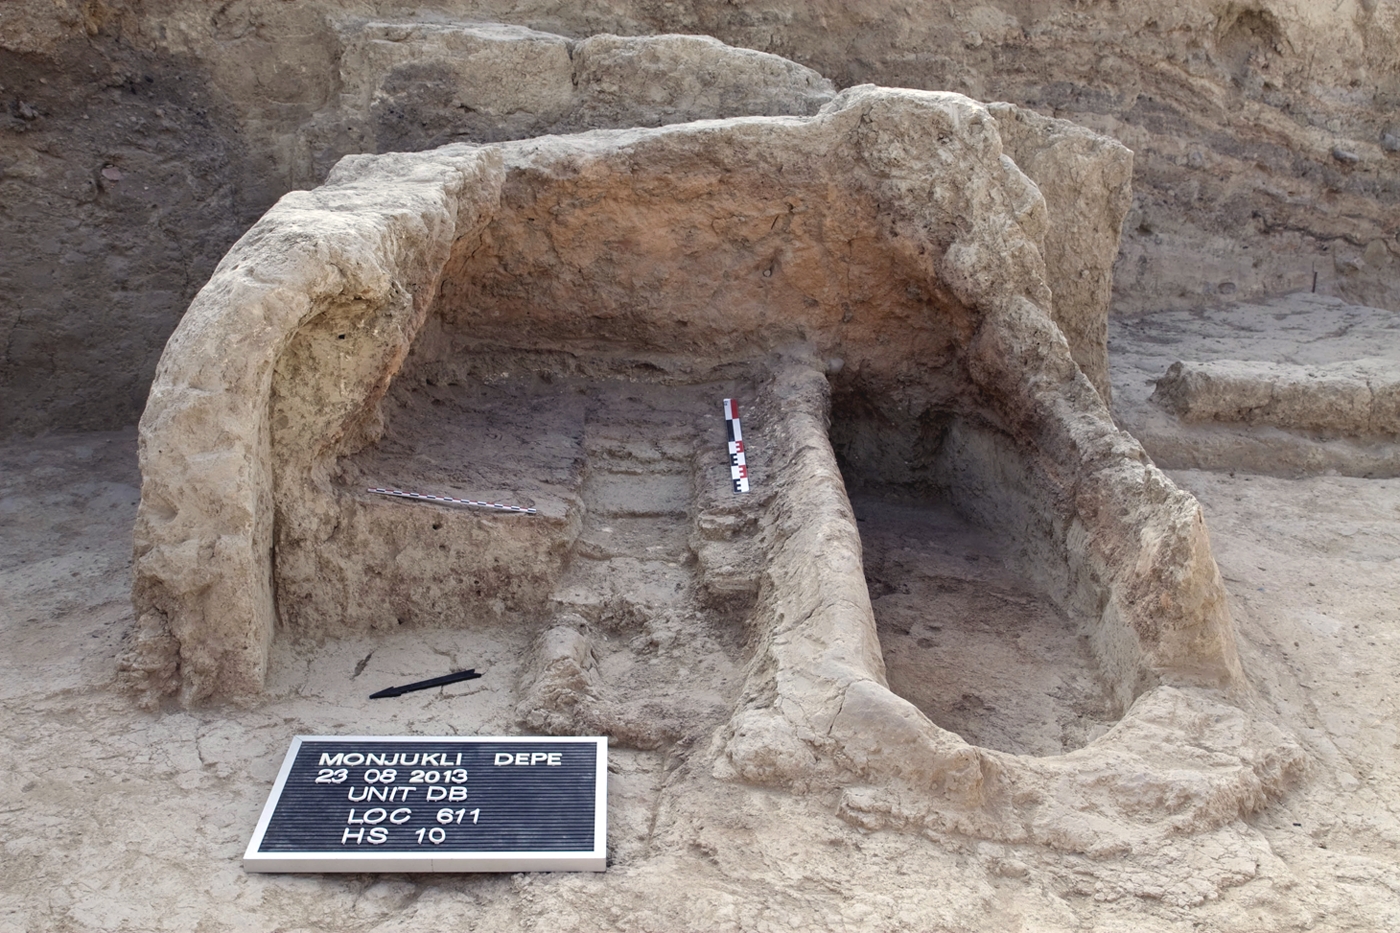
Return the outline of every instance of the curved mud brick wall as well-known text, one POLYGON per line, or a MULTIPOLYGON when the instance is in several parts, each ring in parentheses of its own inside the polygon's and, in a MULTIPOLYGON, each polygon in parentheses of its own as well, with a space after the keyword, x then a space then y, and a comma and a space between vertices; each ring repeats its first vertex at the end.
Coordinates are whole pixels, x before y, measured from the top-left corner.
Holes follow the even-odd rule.
POLYGON ((143 503, 136 532, 136 559, 142 568, 132 588, 139 621, 126 665, 153 695, 179 691, 183 700, 256 693, 262 688, 275 614, 272 583, 274 453, 308 463, 356 442, 423 320, 453 239, 485 221, 502 176, 500 156, 487 152, 457 162, 387 156, 384 163, 404 169, 390 187, 371 177, 357 183, 352 162, 329 191, 293 193, 239 241, 191 306, 162 358, 142 422, 143 503), (333 358, 354 363, 353 390, 337 376, 327 385, 285 386, 308 401, 297 422, 273 423, 274 379, 278 364, 293 365, 314 332, 342 317, 349 322, 356 353, 333 358), (273 446, 278 429, 306 444, 273 446))
MULTIPOLYGON (((764 518, 772 545, 753 627, 762 634, 742 703, 713 745, 716 776, 812 792, 838 790, 840 817, 863 828, 946 831, 1014 843, 1034 843, 1101 856, 1159 847, 1178 833, 1206 831, 1239 818, 1275 799, 1308 765, 1297 742, 1236 706, 1243 695, 1218 576, 1201 531, 1198 505, 1151 466, 1125 434, 1112 438, 1091 418, 1060 427, 1078 435, 1079 444, 1060 449, 1098 450, 1073 474, 1082 491, 1070 507, 1090 509, 1086 522, 1060 541, 1059 564, 1090 577, 1074 550, 1084 548, 1097 568, 1121 559, 1130 563, 1080 586, 1113 591, 1100 617, 1073 612, 1094 641, 1124 623, 1150 627, 1172 617, 1196 619, 1195 636, 1145 652, 1140 638, 1132 661, 1100 655, 1102 669, 1131 706, 1106 734, 1067 754, 1040 758, 977 747, 938 725, 886 685, 871 605, 861 564, 861 539, 827 435, 828 383, 813 365, 781 368, 771 391, 793 415, 764 441, 774 446, 775 497, 764 518)), ((1064 462, 1023 450, 1001 452, 1042 484, 1029 495, 1046 495, 1046 470, 1064 462)), ((984 494, 996 500, 1019 480, 997 475, 996 465, 972 458, 960 467, 990 470, 984 494)), ((1024 373, 1021 385, 1027 389, 1039 379, 1024 373)), ((1040 387, 1042 401, 1062 390, 1040 387)))
POLYGON ((424 150, 455 142, 492 142, 566 132, 754 115, 813 114, 834 96, 833 84, 815 71, 772 54, 733 47, 706 36, 590 36, 581 40, 501 23, 368 20, 341 9, 328 13, 305 6, 255 11, 246 6, 196 14, 189 26, 229 54, 206 57, 171 32, 174 48, 143 54, 124 41, 92 44, 85 35, 53 50, 54 58, 9 59, 6 29, 0 29, 0 73, 23 75, 8 108, 0 108, 0 124, 24 132, 0 138, 0 228, 9 248, 0 253, 0 278, 9 304, 0 304, 5 364, 0 366, 0 433, 101 428, 137 418, 162 346, 191 297, 235 239, 284 191, 317 186, 340 158, 350 153, 424 150), (48 163, 42 153, 58 147, 64 157, 48 163), (22 99, 30 120, 12 116, 22 99), (82 133, 68 134, 80 110, 82 133))
MULTIPOLYGON (((1244 688, 1225 597, 1197 504, 1153 467, 1135 441, 1117 430, 1052 317, 1046 241, 1056 236, 1056 216, 1004 148, 998 117, 964 96, 860 87, 843 93, 814 117, 747 118, 344 160, 320 190, 286 196, 231 252, 186 315, 162 360, 141 429, 143 499, 136 530, 136 630, 124 663, 134 687, 153 699, 176 692, 184 702, 257 693, 276 624, 325 634, 340 626, 372 628, 389 607, 427 605, 462 624, 492 600, 530 611, 567 560, 580 517, 566 480, 509 553, 467 545, 421 546, 430 512, 392 524, 357 484, 353 459, 382 437, 381 402, 403 363, 428 385, 470 378, 495 358, 501 369, 547 368, 680 384, 733 368, 763 375, 773 486, 731 514, 702 514, 696 555, 722 590, 726 521, 757 528, 751 660, 739 709, 716 737, 714 767, 735 777, 797 788, 845 786, 842 815, 865 824, 938 826, 1084 849, 1111 837, 1114 823, 1177 815, 1176 828, 1215 824, 1261 805, 1303 762, 1297 746, 1227 703, 1244 688), (1043 761, 971 747, 888 690, 861 565, 861 543, 829 438, 826 372, 834 393, 863 400, 879 424, 947 423, 933 472, 966 512, 1017 541, 1054 601, 1080 625, 1126 719, 1087 749, 1043 761), (1077 816, 1091 799, 1106 809, 1104 832, 1077 816), (393 541, 365 554, 371 525, 393 541)), ((578 646, 547 649, 566 661, 578 646)))
MULTIPOLYGON (((338 3, 243 0, 216 8, 187 0, 152 3, 10 0, 0 6, 0 79, 7 105, 0 114, 0 218, 7 249, 0 253, 0 330, 7 355, 0 372, 0 433, 110 428, 137 418, 162 345, 192 297, 229 246, 283 191, 316 186, 341 155, 675 120, 816 111, 824 82, 776 57, 799 60, 844 86, 865 81, 1002 98, 1115 135, 1136 150, 1135 197, 1114 279, 1118 313, 1130 314, 1309 289, 1377 307, 1397 307, 1400 132, 1393 105, 1400 82, 1400 5, 1369 0, 1341 5, 1291 0, 1185 0, 1171 5, 1056 2, 919 6, 888 2, 844 6, 614 0, 604 6, 447 0, 428 9, 402 0, 338 3), (746 52, 639 33, 697 31, 774 55, 746 52), (478 22, 505 16, 560 36, 478 22), (629 38, 567 39, 605 31, 629 38)), ((1003 142, 1057 215, 1077 194, 1057 195, 1003 125, 1003 142)), ((1058 298, 1081 281, 1046 239, 1050 284, 1058 298)), ((1078 363, 1103 390, 1057 309, 1078 363)))

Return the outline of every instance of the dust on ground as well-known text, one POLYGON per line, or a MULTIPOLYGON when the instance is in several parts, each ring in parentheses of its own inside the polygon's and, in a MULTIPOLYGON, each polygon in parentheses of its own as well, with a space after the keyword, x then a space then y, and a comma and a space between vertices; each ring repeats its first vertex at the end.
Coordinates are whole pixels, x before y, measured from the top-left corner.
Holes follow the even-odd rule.
POLYGON ((1149 400, 1158 380, 1175 361, 1204 362, 1234 360, 1314 366, 1376 358, 1400 360, 1400 315, 1384 309, 1348 304, 1331 297, 1302 292, 1268 300, 1189 310, 1165 311, 1133 318, 1112 318, 1109 327, 1109 361, 1115 420, 1141 441, 1158 465, 1168 469, 1242 470, 1286 477, 1330 472, 1366 477, 1400 475, 1400 437, 1356 439, 1285 430, 1265 425, 1210 423, 1187 424, 1149 400))
MULTIPOLYGON (((0 773, 0 930, 64 930, 773 929, 928 930, 1371 930, 1400 928, 1400 699, 1400 480, 1331 476, 1288 478, 1237 472, 1176 471, 1173 478, 1201 499, 1229 592, 1256 711, 1297 735, 1315 761, 1310 775, 1283 800, 1224 830, 1248 845, 1222 848, 1214 835, 1180 838, 1165 848, 1097 858, 934 833, 866 832, 839 820, 835 800, 717 782, 685 741, 609 751, 610 868, 605 874, 419 875, 254 875, 239 861, 292 735, 302 734, 509 734, 521 731, 516 704, 528 654, 520 631, 509 626, 404 630, 324 640, 278 638, 266 694, 255 705, 145 711, 115 689, 114 658, 131 617, 127 594, 138 481, 133 430, 11 442, 0 451, 0 754, 8 765, 0 773), (386 701, 366 699, 378 688, 468 665, 488 672, 486 678, 386 701), (1212 882, 1211 865, 1229 859, 1233 887, 1212 882)), ((970 660, 922 702, 939 721, 989 744, 1045 755, 1090 739, 1101 722, 1070 631, 997 563, 997 542, 937 510, 858 500, 886 656, 895 684, 906 678, 901 657, 925 639, 956 637, 970 660), (946 627, 897 600, 902 584, 938 591, 941 574, 950 598, 967 599, 962 628, 946 627), (998 599, 1036 647, 994 654, 998 599), (978 672, 980 662, 1016 668, 978 672)), ((585 530, 596 561, 617 558, 608 542, 622 534, 670 561, 678 545, 620 512, 585 530)), ((710 643, 669 642, 666 669, 700 676, 710 643)), ((652 466, 659 495, 679 496, 681 447, 652 466)), ((1113 336, 1119 357, 1148 359, 1162 347, 1121 328, 1113 336)), ((621 447, 603 431, 597 448, 619 468, 599 471, 596 483, 623 482, 621 447)), ((1222 336, 1221 352, 1249 359, 1247 346, 1222 336)), ((1331 353, 1342 360, 1355 350, 1339 338, 1331 353)), ((640 651, 627 641, 613 662, 640 651)))
POLYGON ((1018 567, 1009 543, 965 520, 946 502, 900 502, 865 494, 851 497, 861 532, 867 578, 890 687, 940 725, 976 745, 1025 755, 1058 755, 1083 746, 1105 732, 1118 717, 1085 638, 1050 599, 1027 582, 1028 574, 1018 567))

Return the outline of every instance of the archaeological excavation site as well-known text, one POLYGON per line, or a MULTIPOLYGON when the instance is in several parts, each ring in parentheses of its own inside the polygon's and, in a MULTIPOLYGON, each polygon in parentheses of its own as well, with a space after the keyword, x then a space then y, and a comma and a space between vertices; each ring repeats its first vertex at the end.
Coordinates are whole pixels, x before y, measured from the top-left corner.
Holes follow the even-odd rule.
POLYGON ((705 4, 228 3, 18 2, 0 12, 1 325, 7 334, 0 383, 4 749, 0 928, 22 930, 1378 930, 1400 923, 1400 411, 1400 3, 1346 0, 1333 11, 1292 0, 888 6, 705 4), (577 800, 495 796, 492 783, 595 736, 607 752, 586 792, 598 863, 528 862, 432 863, 433 848, 514 821, 564 820, 577 800), (257 867, 254 851, 272 826, 313 824, 322 783, 334 827, 322 860, 257 867), (408 753, 361 754, 375 740, 469 749, 496 740, 469 771, 407 771, 408 753), (370 859, 385 840, 423 861, 370 859))

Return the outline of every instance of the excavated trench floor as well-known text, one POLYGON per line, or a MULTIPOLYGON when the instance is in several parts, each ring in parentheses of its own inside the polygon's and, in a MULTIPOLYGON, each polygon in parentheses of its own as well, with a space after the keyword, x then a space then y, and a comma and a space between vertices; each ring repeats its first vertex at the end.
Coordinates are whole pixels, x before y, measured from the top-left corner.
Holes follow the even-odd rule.
POLYGON ((891 690, 914 704, 936 724, 958 734, 971 744, 1009 752, 1038 756, 1057 755, 1079 748, 1101 735, 1117 720, 1097 667, 1082 637, 1077 636, 1072 623, 1018 569, 1011 547, 999 537, 964 520, 947 502, 903 502, 866 492, 851 496, 862 540, 865 571, 891 690))
POLYGON ((699 510, 696 499, 704 482, 728 485, 721 403, 725 386, 664 387, 614 383, 593 385, 582 439, 586 458, 582 488, 584 519, 571 559, 552 600, 556 618, 578 617, 586 621, 595 674, 594 698, 610 732, 624 743, 644 748, 707 734, 729 716, 743 681, 744 623, 742 616, 702 609, 697 562, 688 542, 699 510))
MULTIPOLYGON (((532 639, 553 627, 566 626, 586 644, 589 684, 577 690, 545 692, 557 706, 541 712, 554 731, 607 732, 624 747, 653 748, 709 733, 730 715, 742 684, 747 652, 746 606, 741 603, 716 606, 706 596, 690 540, 704 503, 730 495, 722 398, 755 394, 751 387, 732 381, 677 386, 617 379, 515 374, 483 378, 403 381, 386 401, 387 430, 379 443, 344 462, 344 481, 539 508, 539 515, 522 516, 472 509, 501 536, 526 529, 525 523, 547 521, 559 528, 558 546, 569 548, 562 571, 540 610, 505 609, 520 637, 519 699, 531 697, 532 639)), ((454 509, 460 507, 405 501, 401 508, 454 509)))
MULTIPOLYGON (((1088 858, 1035 846, 968 843, 958 836, 866 831, 832 818, 828 801, 716 781, 702 768, 665 770, 659 753, 609 750, 609 872, 600 876, 246 876, 238 862, 293 734, 505 734, 517 730, 508 678, 522 660, 514 644, 484 644, 479 630, 375 632, 303 645, 278 637, 269 692, 259 705, 142 712, 111 683, 120 636, 136 622, 121 597, 130 585, 131 524, 137 507, 135 431, 14 441, 0 451, 0 621, 9 649, 0 666, 0 743, 13 767, 2 777, 14 802, 0 817, 8 858, 0 894, 0 927, 19 929, 432 929, 462 925, 464 906, 481 929, 618 927, 678 928, 732 915, 738 927, 902 929, 1274 929, 1395 927, 1393 813, 1400 796, 1400 756, 1395 755, 1400 650, 1394 595, 1400 585, 1400 481, 1331 477, 1295 480, 1195 471, 1173 475, 1203 499, 1252 670, 1277 717, 1301 730, 1315 754, 1313 776, 1268 811, 1204 836, 1146 837, 1131 853, 1088 858), (484 679, 376 702, 370 691, 440 671, 452 659, 488 669, 484 679), (159 818, 133 819, 132 800, 160 801, 159 818), (43 626, 43 651, 25 649, 24 632, 43 626), (989 903, 988 890, 1009 885, 1011 901, 989 903)), ((765 433, 756 418, 751 433, 756 451, 765 433)))
MULTIPOLYGON (((742 685, 749 653, 746 603, 711 599, 691 542, 702 514, 724 506, 730 493, 721 402, 725 396, 755 399, 756 387, 736 381, 675 385, 563 375, 488 375, 444 383, 412 379, 397 386, 388 403, 388 431, 378 444, 347 462, 347 479, 540 508, 540 516, 509 516, 516 523, 580 517, 567 560, 542 610, 519 617, 512 651, 524 651, 520 697, 531 696, 529 640, 553 626, 566 625, 586 644, 589 682, 579 690, 549 693, 556 705, 541 718, 558 729, 608 732, 619 743, 644 750, 706 735, 731 713, 742 685)), ((863 490, 851 496, 864 551, 865 571, 890 687, 937 723, 975 745, 1038 757, 1081 748, 1106 731, 1117 718, 1095 663, 1073 625, 1030 581, 1009 543, 963 519, 946 501, 915 502, 863 490)), ((749 424, 756 482, 762 482, 762 423, 749 424)), ((453 508, 406 502, 402 508, 453 508)))

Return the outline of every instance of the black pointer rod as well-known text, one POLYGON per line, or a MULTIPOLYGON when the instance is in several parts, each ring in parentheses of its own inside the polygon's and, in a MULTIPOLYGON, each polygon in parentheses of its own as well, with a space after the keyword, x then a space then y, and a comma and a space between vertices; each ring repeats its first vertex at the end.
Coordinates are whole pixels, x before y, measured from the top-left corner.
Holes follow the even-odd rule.
POLYGON ((396 697, 406 693, 481 678, 483 674, 477 673, 473 668, 401 686, 390 687, 370 695, 370 699, 374 699, 396 697))

